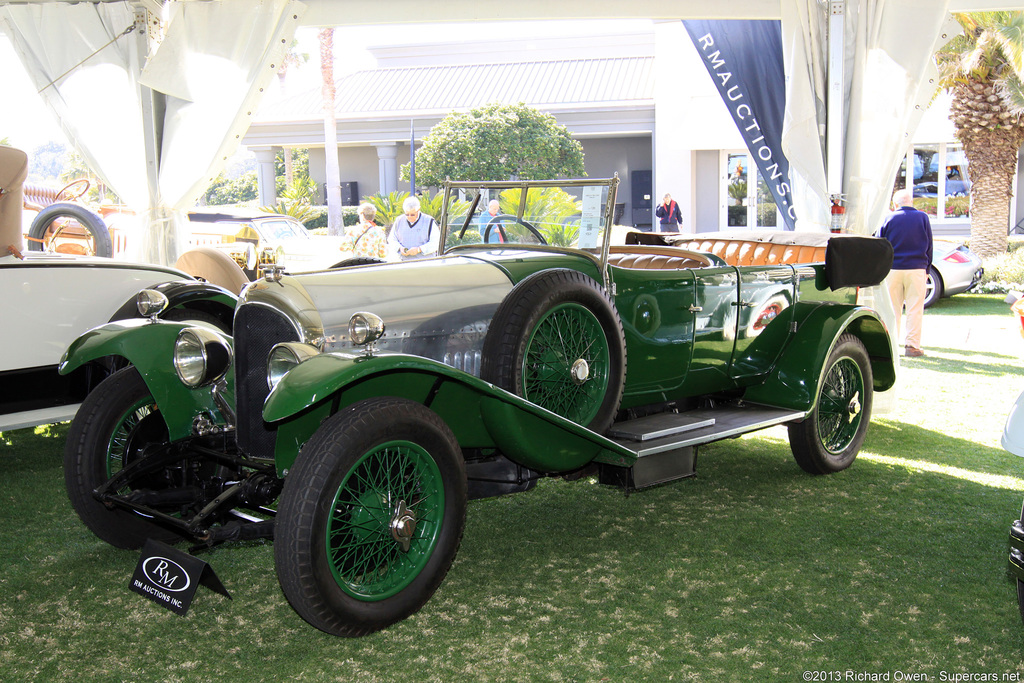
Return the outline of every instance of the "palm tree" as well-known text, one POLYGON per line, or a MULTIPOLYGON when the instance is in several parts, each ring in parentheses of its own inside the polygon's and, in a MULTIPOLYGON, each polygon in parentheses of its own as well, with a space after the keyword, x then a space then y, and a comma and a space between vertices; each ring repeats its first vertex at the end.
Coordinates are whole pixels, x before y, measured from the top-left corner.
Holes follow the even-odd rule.
MULTIPOLYGON (((309 54, 299 51, 299 44, 297 40, 293 40, 281 62, 277 70, 277 74, 281 91, 283 97, 286 92, 285 84, 288 70, 293 67, 298 67, 309 60, 309 54)), ((284 160, 285 169, 286 187, 291 187, 294 181, 293 158, 292 148, 285 147, 282 151, 284 160)))
POLYGON ((936 53, 941 85, 952 95, 950 117, 956 129, 956 136, 963 145, 971 182, 971 249, 985 259, 1006 252, 1010 200, 1018 153, 1024 138, 1024 17, 1024 11, 953 14, 965 31, 936 53))
POLYGON ((337 132, 335 112, 335 96, 336 86, 333 73, 333 47, 334 27, 319 30, 319 34, 324 114, 327 200, 328 208, 328 235, 339 235, 343 234, 343 223, 341 207, 340 171, 338 159, 337 132))

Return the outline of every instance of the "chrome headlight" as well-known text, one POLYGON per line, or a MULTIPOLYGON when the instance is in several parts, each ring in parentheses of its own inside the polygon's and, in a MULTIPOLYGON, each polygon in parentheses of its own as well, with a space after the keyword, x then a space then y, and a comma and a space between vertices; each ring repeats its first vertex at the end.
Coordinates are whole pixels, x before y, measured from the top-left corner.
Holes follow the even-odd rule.
POLYGON ((225 375, 231 363, 232 355, 230 346, 223 337, 210 329, 197 327, 188 327, 180 331, 174 345, 173 365, 181 382, 192 389, 216 382, 225 375))
POLYGON ((319 349, 311 345, 298 342, 284 342, 276 345, 272 348, 268 357, 267 370, 267 380, 268 386, 272 391, 287 372, 304 361, 319 354, 319 349))
POLYGON ((141 316, 155 320, 169 305, 169 299, 161 292, 150 289, 143 289, 137 294, 136 299, 137 310, 141 316))
POLYGON ((360 346, 371 344, 379 339, 383 334, 385 330, 385 326, 383 320, 378 316, 372 313, 366 312, 356 312, 351 317, 349 323, 349 337, 353 344, 360 346))

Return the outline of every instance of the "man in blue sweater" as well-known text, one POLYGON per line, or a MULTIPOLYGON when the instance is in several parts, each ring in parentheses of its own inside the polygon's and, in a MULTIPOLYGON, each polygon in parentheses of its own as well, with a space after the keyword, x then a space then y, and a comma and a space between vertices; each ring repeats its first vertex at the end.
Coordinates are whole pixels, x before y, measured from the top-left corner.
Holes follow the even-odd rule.
POLYGON ((899 339, 899 329, 902 309, 906 305, 907 321, 905 352, 907 357, 919 357, 924 355, 921 346, 921 340, 927 272, 932 260, 933 238, 928 214, 914 208, 912 190, 900 189, 893 196, 893 203, 897 208, 885 221, 877 234, 892 244, 894 253, 892 269, 887 279, 887 284, 896 314, 896 338, 899 339))

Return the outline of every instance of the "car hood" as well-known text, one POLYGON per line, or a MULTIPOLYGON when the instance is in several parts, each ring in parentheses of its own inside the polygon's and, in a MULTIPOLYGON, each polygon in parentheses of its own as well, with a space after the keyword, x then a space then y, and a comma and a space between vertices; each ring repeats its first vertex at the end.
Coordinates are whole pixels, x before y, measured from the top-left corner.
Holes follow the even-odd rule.
POLYGON ((385 334, 377 344, 378 349, 428 357, 478 375, 480 353, 493 313, 514 285, 505 271, 492 263, 466 256, 448 256, 434 259, 374 265, 282 276, 279 281, 259 280, 245 290, 239 307, 259 305, 283 315, 297 330, 301 340, 319 347, 326 352, 352 350, 354 346, 349 339, 348 322, 353 313, 363 311, 374 313, 385 321, 385 334))

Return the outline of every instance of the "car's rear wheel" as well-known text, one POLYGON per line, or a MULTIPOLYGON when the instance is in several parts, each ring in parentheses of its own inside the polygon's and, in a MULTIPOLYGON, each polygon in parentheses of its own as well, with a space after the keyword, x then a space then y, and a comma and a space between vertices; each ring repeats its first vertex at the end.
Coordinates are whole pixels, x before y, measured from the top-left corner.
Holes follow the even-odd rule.
POLYGON ((926 276, 925 289, 924 307, 928 308, 938 301, 942 296, 944 284, 940 274, 933 266, 929 266, 926 276))
POLYGON ((609 297, 596 281, 579 271, 557 269, 537 273, 525 279, 510 292, 493 317, 484 343, 481 377, 540 406, 601 434, 608 429, 614 419, 623 391, 626 361, 621 322, 609 297))
POLYGON ((840 337, 827 360, 814 408, 805 421, 789 424, 789 440, 794 457, 801 468, 812 474, 823 474, 841 471, 851 465, 862 445, 870 418, 873 395, 872 375, 869 359, 862 341, 849 334, 840 337))
POLYGON ((274 555, 280 585, 290 604, 303 619, 325 632, 343 636, 361 636, 385 627, 417 612, 437 589, 450 567, 461 540, 465 519, 467 489, 464 463, 457 440, 440 417, 419 403, 397 398, 372 398, 347 408, 328 419, 303 448, 284 485, 276 520, 274 555))
POLYGON ((167 427, 151 393, 137 370, 131 366, 115 373, 102 382, 84 401, 69 430, 64 457, 65 485, 73 508, 86 526, 99 538, 116 547, 129 549, 140 548, 148 537, 165 540, 178 539, 177 535, 132 512, 108 508, 94 498, 93 491, 119 471, 144 455, 148 449, 165 445, 168 441, 167 427))

